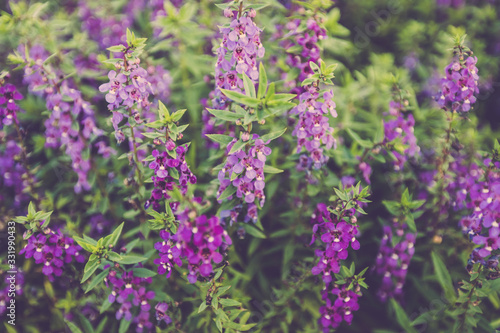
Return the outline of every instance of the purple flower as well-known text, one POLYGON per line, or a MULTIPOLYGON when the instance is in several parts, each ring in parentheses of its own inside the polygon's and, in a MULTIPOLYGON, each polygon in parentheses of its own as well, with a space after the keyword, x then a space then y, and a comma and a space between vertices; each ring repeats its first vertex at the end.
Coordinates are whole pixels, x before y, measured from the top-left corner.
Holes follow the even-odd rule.
POLYGON ((380 288, 377 293, 378 298, 383 302, 390 298, 395 298, 401 301, 403 294, 403 288, 405 283, 409 265, 415 251, 414 247, 416 239, 416 235, 412 233, 408 233, 406 224, 400 224, 396 221, 390 226, 384 226, 384 234, 381 243, 379 252, 376 258, 376 264, 375 268, 377 273, 382 276, 382 282, 380 288), (392 234, 396 234, 398 242, 394 242, 392 234))
MULTIPOLYGON (((155 171, 152 177, 154 187, 152 191, 150 199, 146 202, 145 207, 148 208, 152 204, 154 210, 159 210, 160 206, 159 202, 164 198, 169 200, 170 196, 170 193, 176 185, 184 196, 187 191, 188 184, 195 184, 197 180, 196 176, 192 173, 187 164, 185 158, 187 151, 187 145, 175 147, 176 157, 174 158, 165 151, 164 152, 160 152, 156 149, 152 151, 152 155, 155 159, 149 164, 149 168, 155 171), (178 177, 174 178, 170 173, 175 171, 178 177)), ((172 151, 175 145, 172 141, 167 141, 166 146, 167 150, 172 151)))
POLYGON ((477 57, 468 56, 465 61, 454 59, 445 69, 445 76, 441 81, 441 91, 438 97, 438 104, 445 110, 451 110, 459 112, 466 112, 470 111, 472 104, 476 103, 476 98, 474 95, 479 93, 478 84, 478 70, 476 66, 477 61, 477 57))
POLYGON ((74 243, 74 240, 65 235, 60 231, 55 232, 47 228, 46 233, 39 232, 30 237, 26 245, 20 252, 20 254, 24 254, 26 259, 33 257, 36 264, 43 264, 42 270, 43 274, 47 276, 50 281, 54 281, 54 276, 61 276, 64 270, 64 265, 71 263, 74 258, 77 262, 81 263, 85 262, 85 256, 80 252, 82 249, 79 245, 74 243))
MULTIPOLYGON (((307 164, 315 168, 313 169, 319 169, 328 162, 329 157, 324 155, 324 151, 336 147, 336 140, 332 137, 333 129, 329 125, 329 115, 336 117, 335 104, 332 100, 334 92, 330 91, 325 92, 321 98, 312 86, 308 86, 309 89, 304 91, 299 98, 300 102, 291 112, 291 114, 297 114, 299 118, 292 133, 297 139, 297 153, 301 153, 304 147, 308 154, 308 160, 307 164)), ((305 169, 305 162, 300 162, 298 166, 299 171, 305 169)))
MULTIPOLYGON (((311 269, 314 275, 321 274, 325 285, 328 286, 332 280, 332 275, 340 272, 340 260, 347 259, 349 246, 355 250, 359 249, 360 245, 356 238, 359 232, 356 225, 346 223, 345 221, 337 221, 337 217, 332 217, 325 204, 318 204, 316 209, 311 219, 313 226, 313 236, 310 245, 314 244, 318 237, 321 241, 321 248, 315 249, 315 254, 319 259, 317 265, 311 269)), ((351 216, 351 223, 355 223, 355 211, 348 211, 351 216)))
POLYGON ((170 324, 172 322, 171 318, 167 315, 168 308, 168 304, 164 302, 160 302, 155 306, 156 314, 156 320, 157 318, 158 322, 163 321, 165 321, 166 324, 170 324))
MULTIPOLYGON (((247 204, 247 212, 245 220, 257 221, 257 213, 254 201, 258 200, 258 204, 263 207, 265 200, 265 195, 264 190, 265 186, 264 165, 267 158, 271 153, 271 149, 266 146, 269 142, 262 141, 257 134, 252 134, 252 141, 248 141, 248 153, 243 148, 231 154, 229 152, 237 140, 235 139, 228 145, 226 150, 228 154, 225 165, 219 172, 218 177, 220 185, 217 195, 218 199, 225 189, 233 185, 236 189, 236 196, 247 204)), ((232 199, 231 195, 228 199, 232 199)))
POLYGON ((2 128, 2 125, 10 125, 14 123, 18 124, 17 113, 20 109, 16 102, 17 101, 22 99, 23 97, 17 90, 15 86, 11 84, 5 84, 4 80, 0 80, 0 128, 2 128))
MULTIPOLYGON (((205 277, 209 277, 213 272, 213 264, 221 263, 223 259, 225 250, 232 242, 226 230, 221 226, 220 221, 216 216, 208 218, 204 215, 197 217, 192 222, 189 217, 189 209, 176 215, 180 222, 178 230, 176 234, 171 237, 166 231, 162 231, 161 235, 164 240, 171 243, 170 248, 180 252, 180 258, 187 258, 189 273, 187 277, 190 283, 196 283, 198 276, 205 277)), ((156 248, 162 251, 165 249, 163 243, 157 243, 156 248)), ((155 260, 155 264, 162 264, 163 257, 155 260)), ((172 255, 172 259, 168 258, 169 260, 176 259, 172 255)), ((180 260, 178 257, 179 263, 180 267, 180 260)))

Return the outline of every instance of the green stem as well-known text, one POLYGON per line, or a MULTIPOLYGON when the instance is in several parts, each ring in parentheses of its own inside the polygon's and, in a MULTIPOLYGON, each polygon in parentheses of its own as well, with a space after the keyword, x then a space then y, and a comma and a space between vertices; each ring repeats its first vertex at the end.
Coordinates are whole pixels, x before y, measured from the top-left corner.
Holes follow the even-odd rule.
POLYGON ((31 195, 35 201, 35 210, 37 206, 38 206, 40 198, 34 189, 35 185, 35 181, 32 174, 31 174, 29 166, 27 159, 27 150, 24 144, 23 139, 20 128, 18 123, 14 121, 15 126, 21 150, 21 157, 22 163, 26 173, 29 186, 28 190, 31 195))

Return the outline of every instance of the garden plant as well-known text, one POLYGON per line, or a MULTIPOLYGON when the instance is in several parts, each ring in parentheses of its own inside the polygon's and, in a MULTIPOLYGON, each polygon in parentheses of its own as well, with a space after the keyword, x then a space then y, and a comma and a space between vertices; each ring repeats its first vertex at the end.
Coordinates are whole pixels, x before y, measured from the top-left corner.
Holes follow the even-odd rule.
POLYGON ((394 332, 500 332, 500 3, 496 0, 310 0, 109 0, 9 0, 0 7, 0 332, 17 333, 192 332, 394 332))

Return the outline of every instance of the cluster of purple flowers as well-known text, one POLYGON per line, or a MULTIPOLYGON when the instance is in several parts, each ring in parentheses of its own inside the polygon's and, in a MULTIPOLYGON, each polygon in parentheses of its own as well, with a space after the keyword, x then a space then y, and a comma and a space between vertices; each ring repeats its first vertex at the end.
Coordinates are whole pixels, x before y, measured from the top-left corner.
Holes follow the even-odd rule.
POLYGON ((0 315, 4 314, 11 303, 10 304, 11 297, 8 296, 15 292, 15 295, 21 296, 23 293, 24 278, 24 274, 19 268, 16 269, 17 273, 14 280, 11 279, 12 275, 7 273, 4 280, 6 287, 0 290, 0 315))
MULTIPOLYGON (((215 67, 215 90, 209 94, 212 98, 212 108, 217 109, 226 109, 228 106, 227 99, 222 93, 220 89, 224 89, 241 92, 244 86, 242 80, 237 74, 245 74, 255 83, 258 79, 259 74, 257 59, 263 57, 265 53, 265 49, 260 40, 260 34, 262 30, 256 26, 252 19, 256 16, 256 11, 252 9, 245 11, 240 15, 226 8, 224 12, 225 16, 233 19, 228 27, 220 27, 220 32, 222 35, 222 40, 217 51, 217 59, 215 67)), ((225 127, 215 126, 215 118, 204 109, 203 119, 204 123, 203 134, 219 134, 224 133, 225 127)))
POLYGON ((222 109, 226 108, 227 99, 219 90, 224 89, 239 91, 243 88, 243 82, 237 75, 245 73, 253 81, 257 81, 259 73, 258 68, 257 58, 261 58, 265 55, 265 50, 260 40, 260 34, 262 30, 256 26, 252 19, 256 14, 255 10, 251 9, 237 16, 236 12, 226 9, 223 14, 229 18, 233 18, 229 27, 221 27, 222 41, 217 51, 218 58, 216 63, 215 72, 216 89, 212 105, 217 109, 222 109))
POLYGON ((439 97, 438 95, 438 103, 444 110, 451 110, 459 112, 467 112, 471 109, 471 105, 476 102, 475 94, 479 93, 478 84, 479 77, 476 65, 478 57, 468 56, 465 61, 454 59, 445 69, 445 76, 441 81, 441 92, 439 97))
MULTIPOLYGON (((26 66, 24 76, 24 82, 28 84, 31 92, 45 98, 47 108, 50 112, 49 118, 45 120, 46 134, 45 146, 51 148, 66 147, 65 151, 72 161, 71 166, 78 176, 78 180, 73 189, 78 193, 83 189, 88 190, 90 186, 87 179, 87 175, 91 167, 89 159, 85 158, 82 153, 88 146, 89 139, 102 135, 102 130, 98 128, 95 122, 94 113, 89 103, 83 100, 81 92, 73 87, 72 83, 68 79, 57 82, 50 78, 52 73, 61 74, 57 70, 53 73, 42 62, 49 56, 43 47, 36 45, 29 50, 30 57, 34 62, 33 66, 26 66), (79 130, 75 129, 74 123, 78 123, 79 130)), ((108 156, 116 152, 101 141, 96 145, 103 156, 108 156)), ((19 48, 20 54, 25 54, 23 44, 19 48)))
POLYGON ((328 150, 336 147, 336 140, 332 137, 333 129, 329 124, 329 114, 333 117, 337 117, 337 113, 335 109, 335 102, 333 102, 333 91, 330 90, 323 93, 321 98, 316 85, 309 85, 305 91, 300 96, 300 103, 290 112, 293 114, 298 114, 299 118, 292 133, 297 139, 297 153, 301 153, 303 146, 308 153, 307 160, 302 159, 297 167, 300 170, 308 169, 312 166, 315 169, 319 169, 328 162, 329 157, 324 155, 324 150, 328 150))
POLYGON ((314 275, 322 274, 322 278, 326 286, 329 286, 333 279, 333 274, 339 273, 340 269, 340 261, 345 260, 348 256, 348 251, 349 247, 355 250, 359 249, 360 245, 356 237, 359 233, 357 225, 355 224, 357 220, 354 209, 346 210, 346 216, 350 218, 350 223, 338 219, 335 215, 330 213, 326 205, 320 202, 312 216, 311 222, 313 225, 313 236, 310 245, 312 245, 318 237, 321 241, 322 247, 315 250, 315 254, 319 259, 317 265, 311 269, 314 275))
POLYGON ((118 272, 111 269, 105 281, 107 286, 112 285, 113 289, 108 296, 108 301, 111 303, 117 302, 121 306, 116 313, 116 319, 119 320, 123 319, 129 321, 133 321, 136 325, 136 333, 151 332, 154 324, 150 321, 150 315, 149 311, 151 308, 150 302, 155 296, 154 291, 147 291, 146 287, 152 282, 152 278, 143 278, 134 276, 133 268, 129 272, 123 272, 120 277, 118 272), (134 310, 134 306, 139 308, 140 313, 136 316, 133 315, 134 310))
POLYGON ((233 243, 227 232, 222 226, 218 217, 215 216, 208 218, 204 215, 195 218, 194 221, 184 220, 179 227, 178 231, 174 237, 177 243, 177 247, 181 248, 182 257, 187 258, 189 272, 187 280, 191 283, 195 283, 199 276, 208 277, 213 273, 213 263, 217 264, 221 263, 224 257, 226 249, 233 243))
MULTIPOLYGON (((124 115, 121 111, 112 111, 121 107, 129 110, 128 115, 132 115, 137 122, 141 123, 141 114, 138 112, 142 110, 148 112, 150 107, 149 94, 153 92, 148 73, 145 69, 139 66, 140 62, 140 58, 134 58, 129 60, 117 62, 115 65, 118 71, 112 70, 108 73, 109 82, 103 84, 98 88, 102 92, 107 92, 105 98, 108 103, 108 109, 113 112, 112 123, 115 130, 115 137, 120 144, 125 138, 125 134, 119 129, 119 123, 124 119, 124 115)), ((124 54, 124 59, 127 57, 124 54)))
POLYGON ((224 258, 225 252, 232 243, 232 241, 227 232, 223 227, 218 217, 214 216, 209 218, 203 215, 194 218, 190 218, 194 212, 188 208, 176 215, 179 222, 178 232, 174 235, 170 235, 168 231, 161 231, 160 235, 163 241, 156 243, 155 247, 159 252, 160 258, 155 259, 154 263, 158 265, 158 274, 166 274, 166 278, 170 277, 171 271, 175 264, 181 267, 182 263, 181 258, 186 259, 188 266, 189 273, 187 277, 190 283, 195 283, 198 279, 205 278, 209 278, 213 272, 213 263, 220 264, 224 258))
POLYGON ((172 322, 171 318, 167 315, 168 308, 168 304, 164 302, 159 302, 155 307, 156 314, 156 318, 158 322, 158 323, 164 320, 167 325, 171 323, 172 322))
POLYGON ((390 298, 394 298, 401 300, 403 289, 405 282, 409 264, 414 254, 415 248, 416 235, 406 231, 407 227, 405 224, 402 225, 396 220, 392 226, 384 226, 382 239, 379 252, 376 259, 376 264, 375 268, 377 273, 382 276, 382 282, 380 288, 377 293, 378 298, 383 302, 390 298))
MULTIPOLYGON (((327 38, 326 30, 321 27, 315 19, 309 18, 306 24, 306 29, 300 29, 301 19, 294 19, 286 24, 287 34, 284 33, 281 27, 279 33, 284 39, 281 44, 284 49, 289 50, 298 46, 300 50, 296 52, 287 52, 287 56, 286 63, 292 68, 297 68, 301 70, 296 80, 285 81, 285 87, 290 89, 292 93, 299 95, 303 93, 306 89, 304 87, 300 87, 300 83, 314 73, 309 64, 309 62, 319 63, 320 55, 319 41, 327 38)), ((287 73, 283 73, 283 79, 287 79, 287 73)))
POLYGON ((336 328, 344 321, 350 325, 353 319, 353 312, 359 309, 358 299, 362 296, 353 290, 347 290, 348 283, 338 286, 337 284, 330 292, 337 297, 333 303, 328 297, 328 291, 323 291, 322 298, 326 300, 326 305, 320 307, 319 311, 321 316, 318 320, 318 322, 324 333, 330 332, 332 328, 336 328))
POLYGON ((109 8, 100 11, 89 6, 87 1, 80 0, 78 3, 78 14, 79 18, 82 23, 82 30, 87 32, 90 39, 91 39, 98 43, 99 47, 102 49, 125 42, 126 37, 125 34, 126 29, 134 24, 134 17, 144 6, 144 0, 129 2, 128 8, 123 11, 126 14, 119 17, 116 15, 109 15, 109 8))
POLYGON ((150 198, 146 203, 146 208, 153 204, 153 209, 158 210, 160 207, 159 201, 164 198, 168 199, 170 198, 169 191, 173 190, 174 186, 178 187, 183 195, 186 195, 188 183, 193 184, 197 182, 196 176, 192 173, 187 164, 185 158, 188 146, 187 145, 175 147, 175 144, 170 138, 165 145, 167 150, 163 152, 159 152, 157 149, 153 150, 152 155, 156 159, 149 164, 149 168, 155 171, 152 177, 154 187, 150 198), (169 151, 175 152, 175 154, 170 154, 167 151, 169 151))
POLYGON ((170 92, 170 87, 172 83, 172 78, 169 71, 160 65, 147 65, 148 80, 151 85, 151 89, 152 93, 155 97, 155 101, 160 100, 166 102, 169 100, 171 91, 170 92))
POLYGON ((492 252, 500 248, 500 170, 500 162, 493 162, 489 157, 483 161, 486 168, 483 169, 473 163, 468 169, 468 172, 461 177, 457 177, 454 187, 458 189, 456 193, 457 198, 458 208, 465 208, 472 213, 461 218, 460 225, 464 233, 467 233, 473 242, 479 246, 472 255, 475 261, 479 260, 483 261, 492 254, 492 252))
POLYGON ((181 252, 179 248, 177 247, 175 242, 167 230, 160 231, 161 242, 157 242, 154 247, 159 253, 160 257, 154 260, 154 264, 158 265, 158 274, 162 275, 166 273, 166 278, 170 277, 174 264, 177 264, 179 267, 182 266, 182 262, 180 258, 181 252))
MULTIPOLYGON (((254 200, 258 200, 261 208, 265 202, 264 186, 265 188, 264 167, 267 157, 271 152, 271 148, 266 146, 269 142, 262 141, 256 133, 252 135, 253 142, 252 144, 229 155, 230 150, 237 141, 235 138, 227 147, 227 158, 224 166, 219 172, 218 177, 220 184, 217 194, 218 199, 225 189, 232 185, 236 188, 236 196, 248 204, 247 214, 245 220, 256 222, 257 218, 257 207, 254 200)), ((250 138, 250 134, 244 132, 243 136, 250 138)))
POLYGON ((25 254, 25 258, 33 258, 36 264, 43 264, 42 273, 47 276, 50 281, 54 281, 54 276, 61 276, 63 272, 63 268, 64 264, 68 264, 75 260, 76 262, 83 263, 86 259, 83 254, 82 249, 79 245, 75 243, 73 239, 63 234, 60 230, 55 232, 47 228, 42 232, 36 233, 29 238, 26 246, 18 254, 25 254))
MULTIPOLYGON (((24 193, 24 189, 28 187, 29 183, 24 175, 28 172, 23 165, 24 164, 18 162, 22 154, 22 150, 15 140, 9 140, 4 143, 2 140, 2 146, 5 148, 0 151, 0 184, 5 191, 8 188, 12 188, 13 192, 12 198, 14 199, 14 203, 16 207, 19 207, 23 201, 27 199, 27 195, 24 193)), ((8 199, 4 197, 4 192, 0 196, 1 201, 8 199)))
POLYGON ((18 124, 17 113, 20 109, 16 102, 17 101, 22 99, 23 97, 18 91, 14 85, 6 83, 3 79, 0 79, 0 129, 4 125, 8 126, 14 123, 18 124))
POLYGON ((402 112, 404 108, 402 104, 397 102, 391 101, 389 105, 389 113, 385 116, 392 116, 392 119, 384 119, 384 136, 385 134, 384 143, 386 144, 398 139, 406 146, 407 146, 402 154, 396 151, 392 151, 392 154, 396 157, 396 161, 393 162, 395 171, 399 171, 402 170, 408 158, 414 156, 420 152, 420 148, 417 144, 417 140, 414 131, 415 121, 412 114, 410 114, 405 118, 402 112))

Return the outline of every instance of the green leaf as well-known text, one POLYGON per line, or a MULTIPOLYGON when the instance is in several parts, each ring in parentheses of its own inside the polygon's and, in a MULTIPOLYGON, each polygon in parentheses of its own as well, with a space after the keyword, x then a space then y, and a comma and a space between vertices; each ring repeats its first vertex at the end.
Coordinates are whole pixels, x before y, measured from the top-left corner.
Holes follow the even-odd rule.
POLYGON ((206 110, 217 118, 226 121, 234 122, 243 117, 235 113, 226 110, 208 109, 206 110))
POLYGON ((107 256, 110 261, 117 262, 121 260, 122 258, 123 257, 119 254, 115 252, 111 251, 110 250, 107 254, 107 256))
POLYGON ((28 206, 28 216, 33 217, 36 213, 35 207, 33 203, 33 202, 30 201, 30 202, 28 206))
POLYGON ((159 120, 155 121, 149 123, 147 123, 144 125, 151 128, 155 128, 157 129, 161 128, 165 126, 163 122, 159 120))
POLYGON ((279 169, 268 165, 264 165, 264 166, 263 170, 265 174, 266 173, 273 174, 282 173, 284 170, 279 169))
POLYGON ((129 327, 131 323, 131 321, 128 321, 124 319, 121 319, 119 327, 119 333, 124 333, 128 332, 129 327))
POLYGON ((104 240, 104 244, 102 244, 106 247, 109 247, 110 245, 113 247, 115 247, 118 240, 122 232, 124 224, 124 222, 122 222, 113 232, 111 235, 107 236, 104 240))
POLYGON ((340 199, 344 201, 348 201, 348 196, 342 191, 336 188, 334 188, 334 190, 336 194, 340 199))
POLYGON ((289 110, 296 106, 297 105, 291 102, 277 101, 268 101, 266 107, 266 111, 269 113, 265 116, 267 117, 273 115, 279 114, 289 110))
POLYGON ((259 67, 259 83, 258 87, 257 98, 260 99, 264 97, 267 89, 267 75, 264 66, 262 62, 260 62, 259 67))
POLYGON ((202 301, 202 302, 199 307, 198 309, 198 313, 200 313, 204 311, 207 307, 207 305, 205 301, 202 301))
POLYGON ((111 304, 108 300, 108 298, 105 298, 101 306, 100 310, 100 314, 104 313, 106 311, 111 307, 112 303, 111 304))
POLYGON ((221 92, 227 97, 237 103, 238 103, 249 106, 250 107, 255 108, 261 103, 258 99, 250 97, 244 94, 237 92, 229 90, 223 89, 221 89, 221 92))
POLYGON ((286 132, 287 128, 285 126, 285 128, 275 131, 269 133, 264 135, 261 137, 259 138, 265 142, 273 140, 280 137, 286 132))
POLYGON ((311 68, 314 72, 321 72, 320 69, 317 64, 311 61, 310 60, 309 64, 311 68))
POLYGON ((126 48, 122 45, 114 45, 116 46, 109 47, 105 50, 107 50, 111 52, 123 52, 125 49, 126 48))
POLYGON ((406 222, 411 232, 416 233, 417 231, 417 230, 413 215, 410 211, 408 214, 405 214, 406 220, 406 222))
POLYGON ((92 274, 96 271, 100 264, 98 260, 96 259, 88 261, 84 269, 84 274, 82 278, 81 283, 85 282, 92 274))
POLYGON ((144 268, 133 268, 133 276, 136 277, 146 278, 156 276, 157 274, 157 273, 151 270, 144 268))
POLYGON ((269 102, 286 102, 296 97, 298 95, 294 94, 280 93, 282 94, 276 94, 271 98, 270 98, 269 102))
POLYGON ((139 256, 133 255, 124 255, 120 260, 116 261, 121 264, 135 264, 147 260, 147 258, 139 256))
POLYGON ((106 326, 108 319, 108 317, 104 317, 100 322, 97 327, 95 331, 97 333, 101 333, 105 330, 104 329, 106 326))
POLYGON ((88 240, 75 236, 73 236, 73 239, 85 250, 91 253, 95 252, 97 250, 97 246, 93 244, 91 244, 88 240))
POLYGON ((243 74, 243 79, 245 94, 253 98, 256 98, 256 95, 255 86, 251 79, 244 73, 243 74))
POLYGON ((214 141, 221 144, 226 145, 230 143, 234 138, 228 135, 218 134, 206 134, 204 135, 213 141, 214 141))
POLYGON ((255 237, 259 238, 263 238, 263 239, 267 238, 265 234, 260 230, 253 226, 249 224, 243 224, 243 229, 249 234, 255 237))
POLYGON ((85 332, 86 333, 94 333, 94 330, 92 325, 90 321, 84 316, 80 313, 79 312, 78 316, 81 323, 85 332))
POLYGON ((411 200, 410 197, 409 193, 408 188, 406 188, 402 195, 401 200, 401 205, 404 207, 409 207, 410 201, 411 200))
POLYGON ((231 148, 231 149, 228 154, 229 155, 233 154, 241 150, 247 143, 247 142, 241 140, 241 139, 234 143, 234 144, 231 148))
POLYGON ((100 273, 94 278, 92 280, 88 286, 85 292, 86 293, 87 293, 93 289, 100 283, 103 281, 108 274, 109 273, 109 269, 106 269, 100 273))
POLYGON ((222 201, 233 195, 235 192, 236 194, 236 189, 234 186, 230 185, 223 191, 218 199, 220 201, 222 201))
POLYGON ((74 323, 69 321, 65 319, 65 322, 68 327, 72 333, 83 333, 74 323))
POLYGON ((382 202, 386 208, 391 214, 396 216, 400 214, 399 213, 401 209, 401 204, 395 201, 389 201, 383 200, 382 202))
POLYGON ((183 110, 177 110, 177 111, 173 113, 171 117, 172 121, 179 121, 182 117, 186 111, 186 109, 181 109, 183 110))
POLYGON ((423 204, 425 204, 426 201, 424 200, 417 200, 410 202, 409 207, 411 209, 416 209, 420 208, 423 204))
POLYGON ((398 302, 391 298, 390 303, 394 310, 396 315, 396 319, 401 326, 401 327, 405 329, 406 332, 415 333, 417 332, 416 329, 411 326, 411 323, 407 315, 398 302))
POLYGON ((224 294, 226 292, 232 287, 230 286, 223 286, 218 288, 216 296, 220 296, 224 294))
POLYGON ((160 120, 164 120, 165 118, 168 122, 170 119, 170 114, 168 110, 164 104, 160 101, 159 102, 159 107, 158 112, 160 120))
POLYGON ((444 263, 440 257, 433 251, 431 254, 433 264, 435 273, 438 280, 445 293, 446 298, 452 302, 456 296, 454 287, 452 281, 451 277, 444 263))
POLYGON ((364 140, 360 138, 358 134, 354 132, 350 129, 347 129, 348 134, 362 147, 365 148, 371 148, 373 147, 373 143, 372 142, 368 140, 364 140))
POLYGON ((265 99, 266 101, 270 101, 272 99, 275 94, 275 83, 273 82, 271 83, 270 83, 267 91, 265 99))
POLYGON ((231 299, 220 298, 219 303, 223 305, 224 306, 241 306, 241 303, 235 300, 231 299))
POLYGON ((214 319, 215 322, 217 327, 219 330, 219 332, 222 332, 222 326, 221 319, 218 317, 214 319))

